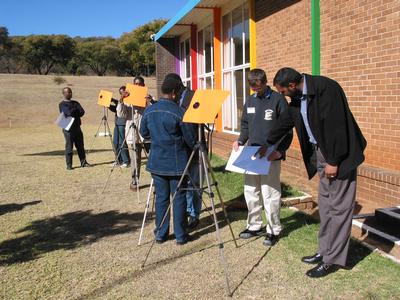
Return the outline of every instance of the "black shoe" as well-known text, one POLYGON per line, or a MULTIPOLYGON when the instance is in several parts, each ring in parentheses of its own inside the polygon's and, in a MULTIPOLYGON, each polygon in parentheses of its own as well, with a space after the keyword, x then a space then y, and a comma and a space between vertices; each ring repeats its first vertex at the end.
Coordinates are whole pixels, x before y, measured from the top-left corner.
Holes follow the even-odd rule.
POLYGON ((85 162, 81 163, 81 167, 91 167, 93 166, 88 163, 89 162, 83 161, 85 162))
POLYGON ((168 238, 156 238, 155 241, 157 244, 162 244, 167 241, 168 238))
POLYGON ((180 245, 185 245, 185 244, 192 239, 190 237, 187 233, 186 236, 184 239, 180 240, 176 240, 176 244, 182 246, 180 245))
POLYGON ((317 253, 311 256, 306 256, 302 257, 301 261, 305 263, 312 264, 317 264, 321 262, 322 262, 323 256, 321 254, 317 253))
POLYGON ((262 227, 261 229, 257 230, 252 230, 246 229, 239 234, 239 238, 244 239, 248 239, 252 237, 260 236, 264 235, 264 231, 262 227))
POLYGON ((189 216, 188 225, 188 229, 191 230, 195 229, 199 224, 199 219, 192 216, 189 216))
POLYGON ((320 278, 328 275, 335 272, 339 269, 339 266, 337 265, 331 264, 327 264, 323 262, 322 262, 315 267, 311 269, 306 272, 306 275, 312 278, 320 278))
POLYGON ((69 165, 65 168, 68 170, 73 170, 72 166, 69 165))
POLYGON ((278 235, 268 234, 267 235, 263 243, 264 246, 271 246, 275 245, 278 240, 279 240, 279 236, 278 235))

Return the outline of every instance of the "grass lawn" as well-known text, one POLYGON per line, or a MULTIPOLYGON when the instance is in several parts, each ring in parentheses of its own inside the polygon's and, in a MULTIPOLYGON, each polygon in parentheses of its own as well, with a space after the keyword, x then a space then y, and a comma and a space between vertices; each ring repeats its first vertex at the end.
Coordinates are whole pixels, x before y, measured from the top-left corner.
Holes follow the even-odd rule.
MULTIPOLYGON (((145 245, 138 247, 137 242, 148 188, 142 188, 141 203, 137 203, 136 195, 128 190, 129 170, 116 169, 111 177, 109 185, 102 195, 101 190, 110 171, 110 164, 113 158, 108 139, 100 138, 95 139, 95 150, 87 159, 96 166, 86 169, 77 168, 69 172, 65 170, 62 133, 53 125, 29 128, 0 129, 0 288, 0 299, 136 299, 140 298, 157 299, 218 299, 226 297, 223 272, 219 262, 219 253, 215 243, 215 231, 208 212, 202 212, 200 228, 193 235, 195 240, 179 248, 173 240, 153 248, 146 267, 139 270, 152 237, 153 220, 148 221, 145 228, 145 245)), ((238 242, 240 248, 235 248, 226 223, 221 219, 220 226, 225 245, 231 287, 234 292, 233 299, 395 299, 400 297, 400 266, 352 241, 350 270, 341 270, 326 278, 315 280, 307 278, 304 273, 310 267, 300 262, 301 256, 314 253, 317 240, 318 224, 306 215, 284 208, 281 215, 285 230, 279 243, 270 249, 263 246, 261 238, 238 242)), ((242 192, 242 176, 221 172, 222 161, 212 160, 225 202, 238 197, 242 192)), ((245 227, 246 211, 229 211, 229 217, 236 235, 245 227)), ((89 145, 98 126, 84 125, 85 142, 89 145)), ((148 173, 142 172, 142 181, 146 186, 150 180, 148 173)))
MULTIPOLYGON (((208 211, 203 211, 199 228, 192 234, 194 241, 179 247, 173 240, 154 246, 145 269, 140 268, 152 238, 154 219, 148 218, 144 233, 144 245, 137 246, 150 177, 143 169, 141 179, 140 204, 135 194, 128 189, 130 169, 115 169, 104 192, 103 187, 110 172, 113 156, 108 138, 94 139, 94 150, 87 159, 95 167, 65 171, 64 142, 61 130, 51 123, 57 118, 61 86, 54 84, 52 76, 0 75, 0 203, 0 299, 218 299, 225 298, 225 286, 223 270, 220 265, 214 225, 208 211), (13 128, 7 129, 9 117, 13 128)), ((303 274, 310 268, 299 260, 302 256, 314 253, 317 241, 318 223, 301 213, 283 207, 281 214, 284 231, 279 243, 270 249, 262 246, 262 238, 239 241, 236 249, 230 233, 218 207, 222 238, 225 242, 225 251, 231 288, 235 299, 400 299, 400 266, 352 241, 349 270, 341 270, 325 279, 311 280, 303 274)), ((83 128, 87 149, 91 144, 103 112, 95 103, 100 88, 115 90, 132 78, 64 76, 74 92, 74 98, 80 101, 86 111, 83 128)), ((214 157, 212 163, 224 201, 230 201, 242 197, 243 179, 241 175, 222 172, 225 162, 214 157)), ((229 210, 228 214, 236 237, 246 225, 246 212, 229 210)), ((152 94, 155 89, 155 79, 146 79, 152 94)), ((295 192, 284 186, 284 196, 295 192)), ((76 154, 74 160, 76 166, 78 160, 76 154)))

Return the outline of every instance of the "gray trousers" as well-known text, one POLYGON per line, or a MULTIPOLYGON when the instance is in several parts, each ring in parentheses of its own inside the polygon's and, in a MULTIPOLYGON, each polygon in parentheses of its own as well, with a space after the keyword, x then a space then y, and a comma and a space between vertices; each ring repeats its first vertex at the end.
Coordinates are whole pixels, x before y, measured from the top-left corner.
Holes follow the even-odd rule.
POLYGON ((317 163, 317 167, 320 178, 319 187, 318 203, 320 220, 319 241, 319 248, 318 252, 323 256, 323 261, 328 264, 334 264, 342 266, 346 265, 350 239, 353 213, 356 193, 356 187, 357 169, 350 172, 345 178, 339 179, 335 178, 331 179, 326 178, 324 169, 327 163, 319 149, 316 151, 317 163))

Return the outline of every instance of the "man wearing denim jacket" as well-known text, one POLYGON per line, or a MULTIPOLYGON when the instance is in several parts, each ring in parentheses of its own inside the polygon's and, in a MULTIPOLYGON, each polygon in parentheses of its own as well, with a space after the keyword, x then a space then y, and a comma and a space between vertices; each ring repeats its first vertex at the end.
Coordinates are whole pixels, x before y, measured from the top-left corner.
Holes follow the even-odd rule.
MULTIPOLYGON (((170 78, 166 78, 161 86, 162 96, 158 102, 146 108, 141 121, 140 132, 143 138, 152 139, 152 144, 146 168, 151 174, 154 182, 156 193, 156 224, 155 237, 157 243, 163 243, 168 239, 170 218, 167 210, 170 200, 170 195, 174 194, 189 158, 190 153, 196 142, 196 134, 193 125, 182 122, 184 111, 178 104, 178 97, 179 83, 176 79, 170 78), (164 225, 161 222, 165 213, 168 213, 164 225)), ((187 228, 185 191, 181 189, 177 191, 173 204, 174 231, 177 245, 183 245, 188 241, 187 228)))

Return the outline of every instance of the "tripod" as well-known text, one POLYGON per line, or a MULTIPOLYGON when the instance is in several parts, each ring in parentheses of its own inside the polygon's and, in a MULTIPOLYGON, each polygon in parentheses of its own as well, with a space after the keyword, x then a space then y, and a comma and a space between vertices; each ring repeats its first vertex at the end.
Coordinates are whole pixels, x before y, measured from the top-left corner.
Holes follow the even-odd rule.
MULTIPOLYGON (((137 195, 138 203, 140 203, 139 184, 139 179, 137 159, 137 154, 136 135, 138 135, 138 131, 137 124, 135 124, 134 119, 135 112, 133 106, 131 106, 131 111, 132 121, 127 132, 126 133, 122 145, 125 145, 128 136, 131 132, 132 144, 133 158, 133 162, 130 164, 134 164, 135 173, 134 171, 134 178, 136 183, 137 195)), ((107 186, 111 176, 116 166, 117 166, 118 158, 123 149, 121 146, 121 148, 118 152, 115 159, 115 163, 110 171, 109 175, 104 186, 102 193, 104 193, 105 190, 107 186)), ((145 149, 144 145, 141 147, 145 149)), ((147 157, 147 154, 145 150, 146 155, 147 157)))
POLYGON ((86 154, 88 155, 93 149, 94 144, 96 137, 101 136, 105 136, 103 137, 109 136, 112 147, 114 154, 116 154, 116 150, 113 143, 111 131, 108 122, 108 111, 106 111, 106 107, 103 107, 103 116, 101 120, 95 135, 93 139, 90 147, 86 154), (104 127, 104 132, 100 132, 100 129, 103 125, 104 127))
MULTIPOLYGON (((198 192, 206 191, 211 201, 212 214, 216 232, 217 240, 219 245, 220 259, 222 265, 224 269, 227 293, 230 297, 231 294, 227 269, 227 265, 224 253, 224 244, 221 237, 220 230, 217 219, 214 200, 215 196, 212 190, 212 186, 215 187, 224 215, 224 217, 229 227, 235 246, 238 247, 231 225, 227 216, 226 210, 220 192, 218 188, 218 184, 215 178, 210 162, 208 158, 206 145, 202 138, 202 129, 200 124, 198 124, 198 140, 192 151, 189 160, 186 165, 182 175, 178 183, 176 190, 171 199, 168 207, 162 218, 160 225, 156 228, 155 235, 156 236, 161 227, 165 222, 169 212, 178 192, 181 190, 189 190, 181 188, 181 187, 188 173, 190 165, 192 162, 197 151, 199 155, 199 170, 200 186, 195 186, 190 190, 194 190, 198 192), (203 188, 203 169, 207 186, 203 188)), ((146 262, 155 243, 156 239, 154 238, 145 257, 141 267, 145 267, 146 262)))

